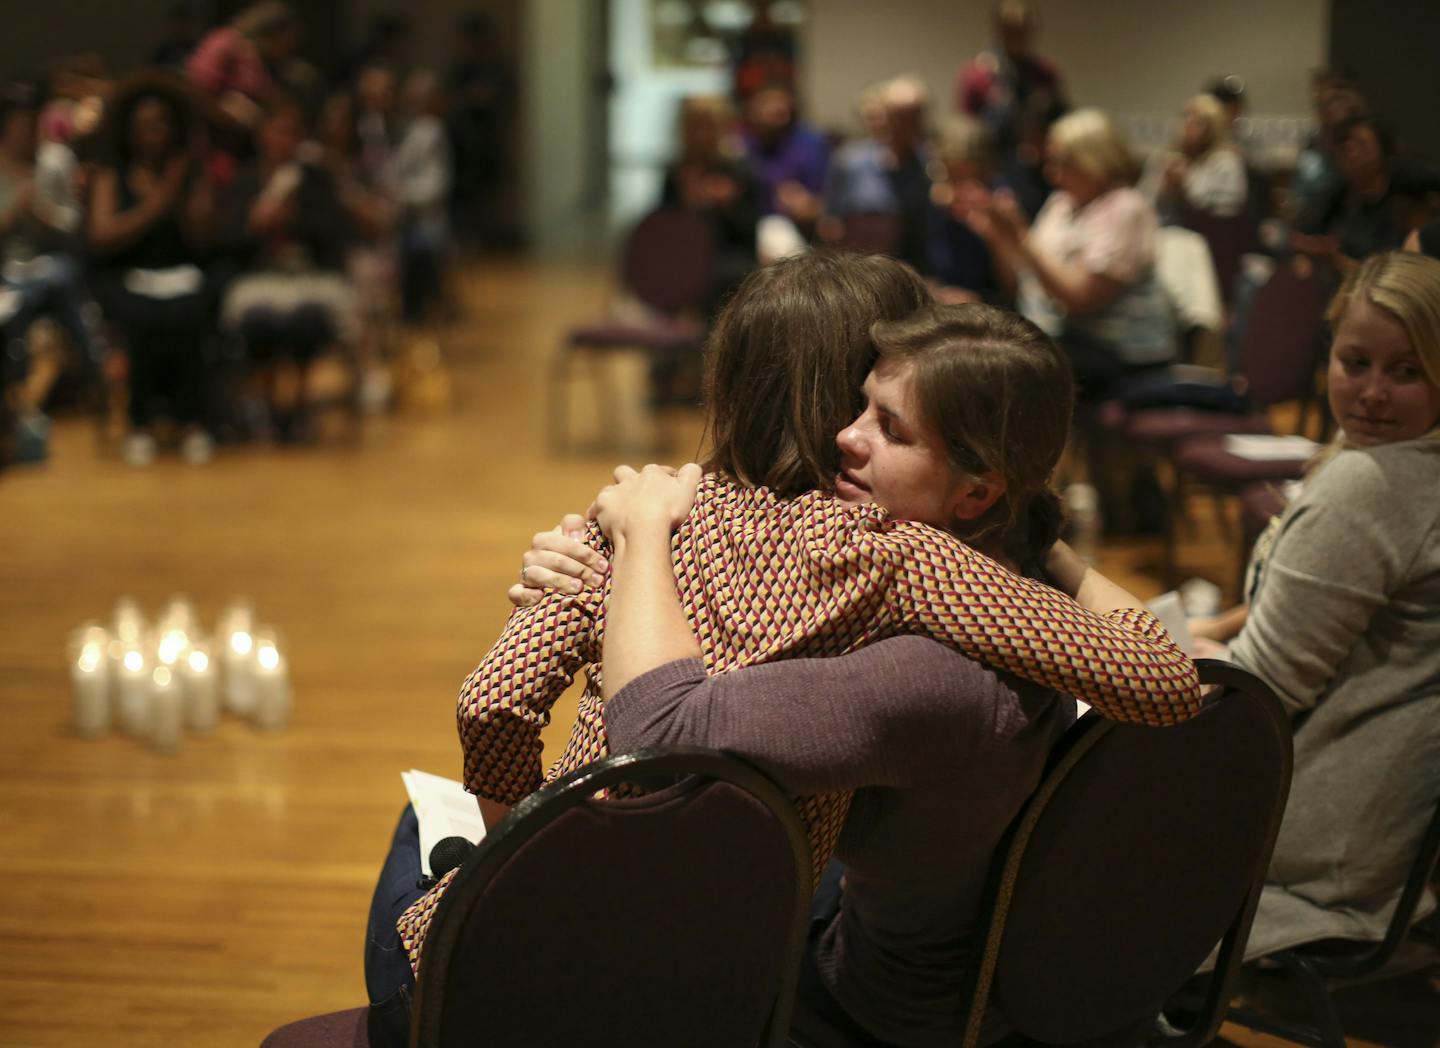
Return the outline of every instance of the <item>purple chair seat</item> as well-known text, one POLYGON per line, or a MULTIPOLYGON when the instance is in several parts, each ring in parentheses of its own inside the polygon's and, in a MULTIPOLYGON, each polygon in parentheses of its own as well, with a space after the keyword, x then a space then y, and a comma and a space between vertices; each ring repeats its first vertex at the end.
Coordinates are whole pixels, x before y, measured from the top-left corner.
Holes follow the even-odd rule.
POLYGON ((1267 434, 1273 431, 1268 419, 1264 414, 1238 415, 1187 408, 1144 409, 1130 414, 1122 431, 1126 439, 1151 444, 1170 444, 1188 437, 1230 434, 1267 434))
POLYGON ((703 334, 703 326, 697 321, 682 318, 678 319, 663 319, 650 323, 602 322, 577 327, 568 332, 567 339, 571 345, 594 348, 615 347, 665 348, 691 345, 699 341, 703 334))
POLYGON ((1303 475, 1308 459, 1254 461, 1237 456, 1226 450, 1223 434, 1191 438, 1183 443, 1174 451, 1174 463, 1179 470, 1213 486, 1233 490, 1252 483, 1296 479, 1303 475))
POLYGON ((369 1048, 367 1028, 367 1008, 362 1007, 318 1016, 290 1023, 272 1032, 261 1044, 261 1048, 369 1048))

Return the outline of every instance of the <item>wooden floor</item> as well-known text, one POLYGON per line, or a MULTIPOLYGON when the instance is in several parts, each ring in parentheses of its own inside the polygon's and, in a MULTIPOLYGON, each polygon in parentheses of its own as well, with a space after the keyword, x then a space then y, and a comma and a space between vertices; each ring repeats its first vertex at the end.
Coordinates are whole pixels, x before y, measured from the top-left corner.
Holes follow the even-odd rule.
MULTIPOLYGON (((78 420, 58 423, 49 465, 0 474, 0 878, 9 886, 0 914, 0 1045, 247 1046, 289 1019, 364 1003, 361 945, 370 891, 404 796, 398 773, 412 767, 459 776, 453 709, 458 685, 500 630, 508 609, 503 598, 531 532, 588 503, 616 456, 551 458, 543 448, 544 367, 558 331, 601 306, 604 285, 595 267, 576 263, 498 263, 468 269, 459 280, 466 316, 444 341, 455 392, 453 410, 429 416, 400 414, 367 422, 359 446, 225 449, 208 468, 190 468, 169 457, 140 472, 99 451, 92 426, 78 420), (168 757, 122 737, 83 741, 69 733, 65 639, 81 620, 105 617, 118 596, 132 594, 152 610, 176 591, 192 595, 207 622, 235 594, 253 598, 262 619, 278 627, 291 662, 296 700, 293 725, 266 735, 234 721, 168 757)), ((1153 595, 1154 542, 1107 548, 1104 565, 1138 591, 1153 595)), ((1220 582, 1231 577, 1226 545, 1204 534, 1190 557, 1220 582)), ((546 739, 553 746, 570 726, 561 712, 546 739)), ((694 425, 682 428, 681 456, 694 447, 694 425)))

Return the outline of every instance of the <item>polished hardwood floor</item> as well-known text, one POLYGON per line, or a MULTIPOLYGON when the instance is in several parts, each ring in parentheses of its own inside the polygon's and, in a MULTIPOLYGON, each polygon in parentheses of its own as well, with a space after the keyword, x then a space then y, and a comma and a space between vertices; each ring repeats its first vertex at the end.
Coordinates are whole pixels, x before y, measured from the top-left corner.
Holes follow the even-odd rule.
MULTIPOLYGON (((545 452, 543 412, 547 360, 560 330, 601 308, 606 291, 601 268, 580 262, 501 262, 469 266, 456 280, 464 315, 441 339, 454 405, 366 420, 359 440, 297 449, 258 446, 222 450, 206 468, 188 468, 170 455, 144 471, 125 467, 83 418, 57 422, 49 464, 0 474, 0 877, 9 885, 0 914, 0 1045, 243 1046, 292 1018, 362 1004, 361 944, 370 892, 404 795, 398 773, 410 767, 459 776, 453 707, 458 684, 500 630, 508 609, 503 596, 531 533, 589 500, 617 454, 553 457, 545 452), (106 617, 118 596, 133 595, 152 611, 177 591, 195 599, 207 626, 230 597, 246 595, 280 632, 293 674, 296 710, 290 727, 268 734, 232 719, 168 756, 122 736, 81 739, 70 730, 65 637, 82 620, 106 617)), ((1107 546, 1103 565, 1139 592, 1153 595, 1156 542, 1107 546)), ((1190 567, 1229 580, 1229 548, 1202 516, 1201 538, 1186 549, 1190 567)), ((682 419, 674 433, 677 458, 693 452, 699 428, 682 419)), ((571 715, 563 708, 548 731, 547 746, 563 738, 571 715)))

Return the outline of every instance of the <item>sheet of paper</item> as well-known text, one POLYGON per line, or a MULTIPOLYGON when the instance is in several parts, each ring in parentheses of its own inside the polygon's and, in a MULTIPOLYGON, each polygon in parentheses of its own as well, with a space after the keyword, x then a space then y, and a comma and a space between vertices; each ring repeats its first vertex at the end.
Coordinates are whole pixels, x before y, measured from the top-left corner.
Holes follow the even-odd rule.
POLYGON ((1147 608, 1162 624, 1178 647, 1187 654, 1193 654, 1194 646, 1193 638, 1188 625, 1188 620, 1183 603, 1178 592, 1172 590, 1153 599, 1147 603, 1147 608))
POLYGON ((429 858, 431 850, 437 842, 447 837, 458 836, 477 844, 486 833, 475 797, 464 790, 461 782, 413 769, 400 774, 417 817, 419 829, 419 845, 422 870, 427 877, 432 875, 429 858))
POLYGON ((1314 455, 1321 448, 1315 442, 1299 436, 1256 435, 1232 434, 1226 436, 1224 446, 1226 451, 1241 458, 1253 461, 1269 461, 1306 459, 1314 455))

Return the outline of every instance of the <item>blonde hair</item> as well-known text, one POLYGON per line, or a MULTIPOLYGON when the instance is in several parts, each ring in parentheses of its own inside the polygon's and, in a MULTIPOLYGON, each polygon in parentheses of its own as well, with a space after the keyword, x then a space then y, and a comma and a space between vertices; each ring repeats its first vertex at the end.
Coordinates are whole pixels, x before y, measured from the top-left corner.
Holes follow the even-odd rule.
POLYGON ((1397 251, 1370 256, 1349 276, 1328 307, 1326 318, 1334 331, 1353 304, 1362 301, 1384 310, 1400 322, 1428 380, 1440 389, 1440 261, 1424 255, 1397 251))
MULTIPOLYGON (((1440 389, 1440 261, 1421 254, 1394 251, 1369 256, 1349 275, 1327 309, 1326 319, 1334 332, 1355 303, 1363 302, 1385 311, 1400 323, 1428 381, 1440 389)), ((1307 473, 1312 474, 1348 446, 1342 431, 1308 464, 1307 473)), ((1440 425, 1429 430, 1429 437, 1440 437, 1440 425)))
POLYGON ((1125 138, 1108 114, 1098 108, 1083 108, 1060 118, 1050 129, 1049 140, 1051 152, 1066 155, 1082 171, 1112 184, 1125 185, 1133 184, 1138 173, 1136 161, 1125 138))
MULTIPOLYGON (((1204 121, 1208 134, 1207 143, 1203 152, 1206 154, 1229 143, 1230 139, 1230 121, 1222 103, 1212 95, 1203 93, 1194 96, 1185 103, 1184 111, 1187 116, 1193 111, 1204 121)), ((1177 140, 1177 148, 1182 144, 1177 140)))

